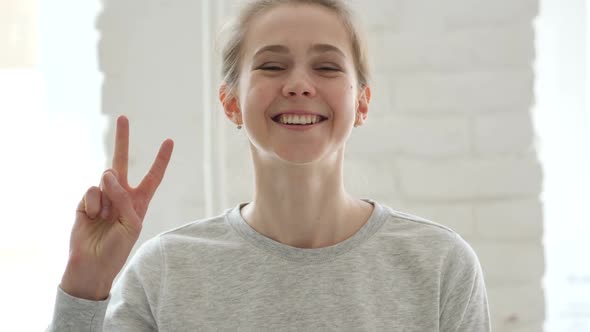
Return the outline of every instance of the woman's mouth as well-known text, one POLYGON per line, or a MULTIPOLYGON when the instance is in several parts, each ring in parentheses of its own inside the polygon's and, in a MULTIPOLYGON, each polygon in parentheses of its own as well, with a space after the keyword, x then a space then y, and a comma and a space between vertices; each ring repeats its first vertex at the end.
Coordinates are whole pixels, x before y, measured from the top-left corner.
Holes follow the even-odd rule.
POLYGON ((319 115, 307 115, 303 116, 282 114, 276 116, 272 118, 273 121, 282 127, 287 129, 296 130, 300 131, 310 129, 316 127, 327 120, 329 118, 319 115))
POLYGON ((298 125, 302 126, 315 124, 327 120, 327 117, 320 115, 301 115, 285 114, 281 114, 272 118, 273 121, 280 124, 291 125, 298 125))

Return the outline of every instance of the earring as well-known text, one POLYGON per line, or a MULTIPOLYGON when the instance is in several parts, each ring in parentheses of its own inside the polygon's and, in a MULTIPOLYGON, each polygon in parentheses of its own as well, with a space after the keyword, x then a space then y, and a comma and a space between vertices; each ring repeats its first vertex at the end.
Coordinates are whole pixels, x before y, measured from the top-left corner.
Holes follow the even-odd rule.
MULTIPOLYGON (((242 124, 240 122, 238 117, 237 124, 237 128, 239 131, 242 127, 242 124)), ((239 107, 238 110, 239 112, 239 107)))

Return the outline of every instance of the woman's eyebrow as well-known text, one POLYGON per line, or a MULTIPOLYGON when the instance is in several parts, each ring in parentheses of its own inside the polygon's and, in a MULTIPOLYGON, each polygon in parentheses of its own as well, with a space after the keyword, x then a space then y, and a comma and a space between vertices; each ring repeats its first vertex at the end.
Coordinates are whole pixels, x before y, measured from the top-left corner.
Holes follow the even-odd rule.
POLYGON ((317 53, 335 52, 340 56, 344 58, 346 57, 343 51, 337 47, 333 45, 329 44, 314 44, 310 50, 310 53, 314 52, 317 53))
MULTIPOLYGON (((345 58, 344 52, 337 47, 333 45, 329 44, 314 44, 310 49, 308 53, 319 53, 334 52, 341 56, 345 58)), ((256 57, 265 52, 271 52, 276 53, 287 54, 290 52, 289 48, 283 45, 275 44, 277 45, 268 45, 261 48, 255 52, 254 57, 256 57)))
POLYGON ((261 54, 265 52, 269 52, 287 54, 289 53, 289 49, 286 46, 282 45, 268 45, 259 49, 254 55, 254 57, 256 57, 261 54))

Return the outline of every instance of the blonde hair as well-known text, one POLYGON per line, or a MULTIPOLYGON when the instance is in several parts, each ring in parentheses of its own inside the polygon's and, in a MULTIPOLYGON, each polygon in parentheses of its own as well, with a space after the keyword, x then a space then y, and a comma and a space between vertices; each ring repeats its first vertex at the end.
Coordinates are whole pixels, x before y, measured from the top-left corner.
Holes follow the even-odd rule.
POLYGON ((362 36, 355 18, 349 8, 344 1, 340 0, 252 0, 243 6, 235 20, 228 25, 224 30, 228 35, 222 49, 222 77, 224 82, 231 91, 235 91, 236 86, 238 85, 243 47, 243 43, 248 24, 258 15, 266 11, 281 5, 292 4, 308 4, 321 6, 326 8, 338 15, 348 32, 351 42, 353 59, 356 70, 356 74, 359 90, 368 84, 369 78, 368 52, 364 37, 362 36))

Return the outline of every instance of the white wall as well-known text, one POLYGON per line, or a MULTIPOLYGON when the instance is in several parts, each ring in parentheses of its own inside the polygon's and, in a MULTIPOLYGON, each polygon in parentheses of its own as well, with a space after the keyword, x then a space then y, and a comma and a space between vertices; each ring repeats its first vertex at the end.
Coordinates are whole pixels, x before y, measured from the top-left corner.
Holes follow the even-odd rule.
MULTIPOLYGON (((535 137, 530 111, 533 104, 534 19, 538 10, 537 0, 450 0, 438 2, 419 0, 373 1, 355 1, 367 26, 374 61, 373 104, 367 124, 354 130, 348 146, 345 179, 348 190, 360 197, 371 197, 396 209, 412 212, 452 227, 469 241, 480 257, 487 283, 495 331, 541 331, 544 319, 544 297, 541 283, 544 271, 542 207, 540 200, 542 172, 534 145, 535 137)), ((148 168, 161 141, 168 136, 176 140, 176 147, 168 173, 148 212, 142 240, 177 225, 215 214, 251 198, 253 174, 245 135, 224 118, 215 97, 219 63, 208 42, 221 18, 231 15, 231 1, 122 1, 108 0, 98 24, 102 37, 99 49, 101 67, 105 76, 102 111, 113 119, 120 113, 129 115, 131 122, 130 180, 141 178, 148 168)), ((106 135, 108 156, 112 154, 113 130, 106 135)))
POLYGON ((23 0, 2 0, 0 4, 0 149, 1 153, 0 172, 3 176, 0 188, 0 205, 2 212, 2 239, 0 243, 0 293, 3 297, 0 306, 2 331, 43 331, 50 322, 57 288, 68 257, 69 238, 76 205, 88 187, 97 183, 104 164, 101 136, 104 122, 100 115, 98 102, 100 75, 96 68, 96 34, 93 28, 93 20, 98 10, 98 1, 55 0, 47 1, 23 0))
POLYGON ((590 191, 590 111, 587 104, 586 79, 587 62, 586 41, 586 0, 540 0, 540 16, 535 23, 537 34, 536 42, 538 55, 535 65, 537 76, 536 90, 537 100, 534 111, 536 127, 540 135, 539 152, 544 169, 544 191, 542 197, 544 205, 546 231, 544 239, 547 267, 544 282, 546 293, 547 312, 546 332, 590 331, 590 264, 584 263, 585 253, 589 251, 588 236, 590 232, 590 212, 587 208, 590 191))

